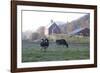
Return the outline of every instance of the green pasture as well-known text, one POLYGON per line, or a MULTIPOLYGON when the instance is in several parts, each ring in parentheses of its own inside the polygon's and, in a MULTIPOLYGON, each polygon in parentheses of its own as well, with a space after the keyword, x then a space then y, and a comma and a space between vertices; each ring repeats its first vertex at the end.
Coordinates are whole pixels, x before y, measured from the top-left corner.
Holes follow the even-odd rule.
POLYGON ((89 59, 90 58, 89 53, 89 43, 84 43, 86 44, 82 43, 84 44, 74 44, 76 43, 72 44, 70 42, 69 47, 68 49, 66 46, 64 46, 57 45, 53 42, 51 42, 49 47, 47 48, 46 52, 42 49, 40 48, 39 43, 34 43, 30 42, 32 43, 27 43, 23 42, 22 55, 22 62, 33 62, 48 61, 55 61, 70 60, 74 60, 89 59))

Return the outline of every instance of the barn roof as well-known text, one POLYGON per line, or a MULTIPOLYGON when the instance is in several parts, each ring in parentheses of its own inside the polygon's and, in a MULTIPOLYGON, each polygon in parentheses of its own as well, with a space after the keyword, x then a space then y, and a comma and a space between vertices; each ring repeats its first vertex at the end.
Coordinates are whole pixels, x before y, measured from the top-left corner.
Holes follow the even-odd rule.
POLYGON ((88 29, 90 28, 80 28, 78 29, 77 29, 73 31, 70 33, 69 32, 70 35, 75 34, 83 30, 88 29))

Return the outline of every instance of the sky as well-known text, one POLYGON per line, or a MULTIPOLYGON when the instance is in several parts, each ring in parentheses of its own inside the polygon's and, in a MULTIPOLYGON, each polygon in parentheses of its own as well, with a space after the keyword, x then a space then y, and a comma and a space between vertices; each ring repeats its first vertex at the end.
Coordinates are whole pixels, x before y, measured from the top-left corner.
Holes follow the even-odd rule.
POLYGON ((64 12, 52 12, 38 11, 22 11, 22 32, 29 31, 35 32, 40 26, 46 26, 50 25, 50 21, 53 20, 54 22, 61 21, 59 22, 64 22, 65 23, 70 22, 79 18, 87 14, 85 13, 78 13, 64 12))

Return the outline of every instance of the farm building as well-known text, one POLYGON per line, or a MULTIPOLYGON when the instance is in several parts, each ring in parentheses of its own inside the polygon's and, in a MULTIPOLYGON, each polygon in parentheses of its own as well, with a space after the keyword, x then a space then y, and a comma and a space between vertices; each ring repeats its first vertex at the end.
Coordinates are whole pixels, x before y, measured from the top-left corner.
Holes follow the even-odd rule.
POLYGON ((48 31, 49 35, 54 33, 55 34, 60 34, 61 32, 61 31, 58 25, 54 22, 49 28, 48 30, 50 31, 48 31))
POLYGON ((89 36, 90 34, 90 29, 88 28, 81 28, 77 29, 73 31, 70 33, 68 34, 73 35, 78 35, 85 36, 89 36))
POLYGON ((48 35, 57 34, 66 33, 67 29, 66 31, 67 27, 66 26, 65 27, 66 23, 60 22, 54 22, 52 19, 49 25, 50 26, 47 26, 45 30, 45 34, 48 35))

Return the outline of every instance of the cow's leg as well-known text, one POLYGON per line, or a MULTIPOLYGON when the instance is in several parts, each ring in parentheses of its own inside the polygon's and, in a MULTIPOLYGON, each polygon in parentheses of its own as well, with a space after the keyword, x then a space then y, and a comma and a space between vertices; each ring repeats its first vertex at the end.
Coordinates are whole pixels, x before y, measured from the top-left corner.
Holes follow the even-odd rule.
POLYGON ((43 47, 39 48, 41 49, 42 52, 43 47))
POLYGON ((46 52, 46 48, 45 46, 44 52, 46 52))
POLYGON ((41 47, 41 51, 44 51, 45 47, 41 47))
POLYGON ((69 47, 68 44, 69 43, 66 43, 67 49, 69 47))
POLYGON ((47 47, 45 45, 44 49, 44 52, 46 52, 47 47))

